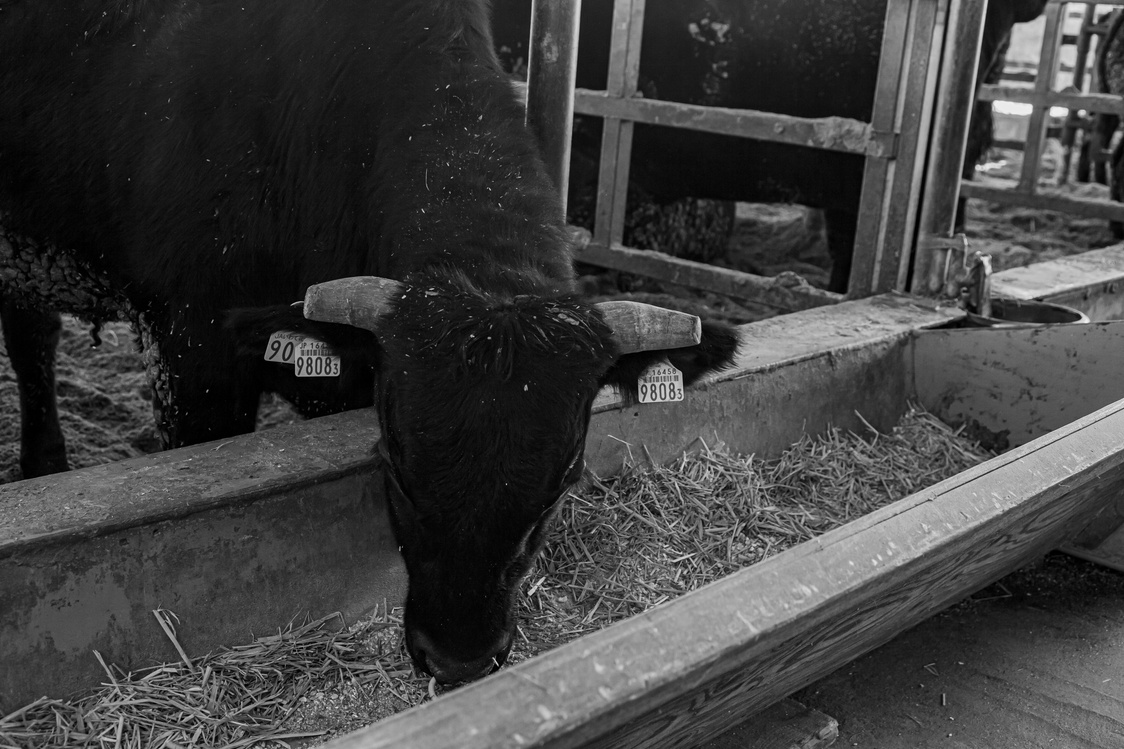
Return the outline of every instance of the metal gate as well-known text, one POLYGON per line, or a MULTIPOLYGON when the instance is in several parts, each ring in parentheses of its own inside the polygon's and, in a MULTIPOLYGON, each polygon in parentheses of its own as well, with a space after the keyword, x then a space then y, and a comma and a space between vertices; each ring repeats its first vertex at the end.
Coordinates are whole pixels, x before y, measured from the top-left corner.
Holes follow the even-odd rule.
MULTIPOLYGON (((894 290, 907 290, 915 243, 919 248, 915 278, 927 278, 949 265, 952 227, 986 2, 967 0, 890 0, 887 7, 874 107, 870 123, 837 117, 801 118, 766 112, 691 105, 635 97, 639 73, 645 0, 616 0, 607 90, 574 90, 579 0, 534 0, 528 83, 528 123, 541 139, 550 172, 565 195, 573 113, 604 117, 597 205, 593 234, 580 236, 578 260, 742 298, 790 311, 833 303, 844 297, 805 284, 793 286, 774 279, 626 247, 622 243, 632 135, 635 123, 648 123, 861 154, 866 160, 848 298, 894 290), (925 165, 933 152, 940 157, 926 177, 925 165), (920 195, 930 195, 922 216, 920 195)), ((915 290, 942 283, 914 283, 915 290)))

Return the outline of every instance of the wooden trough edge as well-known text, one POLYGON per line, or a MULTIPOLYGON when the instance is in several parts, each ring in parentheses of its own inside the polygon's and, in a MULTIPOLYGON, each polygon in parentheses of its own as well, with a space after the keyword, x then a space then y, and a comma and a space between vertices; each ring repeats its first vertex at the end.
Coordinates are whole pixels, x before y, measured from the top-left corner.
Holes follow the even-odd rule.
POLYGON ((524 747, 560 748, 693 746, 887 641, 901 631, 1057 545, 1102 510, 1103 500, 1124 489, 1124 401, 1119 401, 1065 427, 872 514, 663 605, 327 745, 330 749, 524 747))

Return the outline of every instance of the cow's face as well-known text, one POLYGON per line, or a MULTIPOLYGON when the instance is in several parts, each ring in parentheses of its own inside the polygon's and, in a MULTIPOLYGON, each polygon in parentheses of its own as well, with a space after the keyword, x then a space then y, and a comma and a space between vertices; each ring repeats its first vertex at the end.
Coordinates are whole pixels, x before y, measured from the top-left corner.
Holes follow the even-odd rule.
POLYGON ((581 475, 591 403, 602 384, 632 382, 649 361, 667 354, 684 373, 685 385, 704 372, 729 363, 738 339, 731 329, 716 330, 709 345, 696 317, 644 305, 615 303, 590 305, 562 292, 531 295, 482 293, 461 277, 459 281, 404 284, 378 279, 345 279, 309 289, 303 312, 308 319, 357 325, 374 331, 379 343, 376 400, 382 434, 379 449, 386 462, 384 474, 391 518, 410 581, 405 616, 407 646, 417 665, 445 683, 463 682, 486 674, 506 659, 515 629, 514 606, 517 587, 543 543, 546 530, 561 499, 581 475))
POLYGON ((384 349, 377 397, 391 517, 410 580, 405 619, 407 646, 416 663, 444 683, 462 681, 486 674, 506 659, 515 627, 513 612, 517 587, 543 543, 547 527, 562 496, 582 476, 584 446, 591 405, 601 378, 616 357, 611 332, 590 306, 527 297, 498 303, 421 287, 402 300, 380 334, 384 349))

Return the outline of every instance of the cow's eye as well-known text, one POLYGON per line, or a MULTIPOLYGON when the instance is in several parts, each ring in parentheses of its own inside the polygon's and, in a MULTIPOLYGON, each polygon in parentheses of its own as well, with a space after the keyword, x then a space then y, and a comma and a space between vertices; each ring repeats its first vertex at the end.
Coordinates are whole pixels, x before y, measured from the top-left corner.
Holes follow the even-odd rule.
POLYGON ((568 467, 564 475, 563 485, 567 487, 576 483, 582 478, 586 466, 583 453, 579 452, 571 462, 568 467))

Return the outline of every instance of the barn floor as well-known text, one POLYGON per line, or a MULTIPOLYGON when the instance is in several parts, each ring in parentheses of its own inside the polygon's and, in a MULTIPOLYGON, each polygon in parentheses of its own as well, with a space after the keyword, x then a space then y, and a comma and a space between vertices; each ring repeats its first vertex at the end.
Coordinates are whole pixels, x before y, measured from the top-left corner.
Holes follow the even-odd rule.
POLYGON ((1121 749, 1124 745, 1124 575, 1056 552, 1010 575, 967 600, 905 632, 882 647, 797 694, 793 698, 838 720, 840 733, 834 747, 1003 749, 1074 748, 1121 749))

